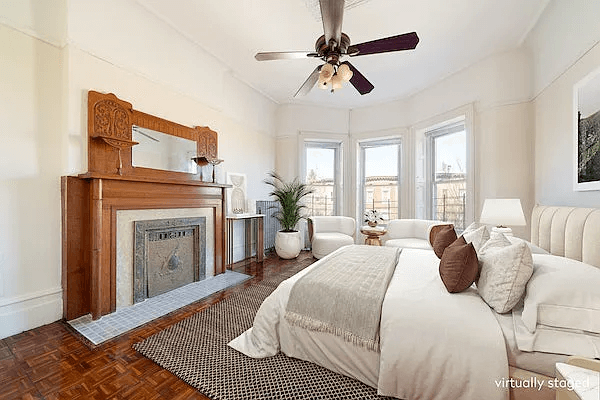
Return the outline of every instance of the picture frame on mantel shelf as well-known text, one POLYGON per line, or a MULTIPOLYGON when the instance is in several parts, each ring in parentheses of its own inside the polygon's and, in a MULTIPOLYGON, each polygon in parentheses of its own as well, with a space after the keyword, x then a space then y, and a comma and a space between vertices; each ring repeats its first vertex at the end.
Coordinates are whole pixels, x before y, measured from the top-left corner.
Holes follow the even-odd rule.
POLYGON ((574 191, 583 191, 600 190, 600 67, 576 84, 574 88, 574 125, 573 129, 574 135, 574 191))

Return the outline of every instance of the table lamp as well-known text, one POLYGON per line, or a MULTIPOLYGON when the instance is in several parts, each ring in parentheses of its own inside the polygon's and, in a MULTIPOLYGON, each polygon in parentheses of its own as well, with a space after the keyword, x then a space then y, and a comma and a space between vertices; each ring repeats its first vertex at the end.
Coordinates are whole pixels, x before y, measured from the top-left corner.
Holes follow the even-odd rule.
POLYGON ((507 227, 507 225, 514 226, 525 226, 526 222, 521 204, 520 199, 485 199, 480 218, 480 223, 494 225, 493 232, 499 232, 509 236, 513 236, 512 229, 507 227))

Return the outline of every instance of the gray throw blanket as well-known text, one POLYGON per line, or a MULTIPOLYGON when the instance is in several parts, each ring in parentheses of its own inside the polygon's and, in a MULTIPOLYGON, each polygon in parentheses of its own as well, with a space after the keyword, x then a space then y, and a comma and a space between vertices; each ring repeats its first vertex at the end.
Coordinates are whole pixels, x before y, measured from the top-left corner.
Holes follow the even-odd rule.
POLYGON ((292 287, 287 305, 285 317, 290 324, 310 330, 330 333, 341 337, 345 340, 358 346, 374 351, 379 351, 379 330, 382 304, 388 286, 396 266, 401 248, 354 245, 346 247, 322 260, 320 265, 301 277, 292 287))

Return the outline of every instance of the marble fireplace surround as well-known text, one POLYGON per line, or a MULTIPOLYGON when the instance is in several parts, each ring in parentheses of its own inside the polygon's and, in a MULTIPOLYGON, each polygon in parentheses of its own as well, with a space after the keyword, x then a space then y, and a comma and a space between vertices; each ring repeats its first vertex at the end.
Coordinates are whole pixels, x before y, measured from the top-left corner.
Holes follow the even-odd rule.
POLYGON ((134 244, 135 238, 134 221, 141 221, 174 218, 206 217, 206 248, 205 255, 206 277, 215 276, 214 259, 215 238, 214 233, 214 216, 211 208, 182 208, 180 209, 156 209, 134 210, 121 210, 117 211, 116 279, 116 304, 117 310, 134 304, 133 276, 134 272, 134 244))

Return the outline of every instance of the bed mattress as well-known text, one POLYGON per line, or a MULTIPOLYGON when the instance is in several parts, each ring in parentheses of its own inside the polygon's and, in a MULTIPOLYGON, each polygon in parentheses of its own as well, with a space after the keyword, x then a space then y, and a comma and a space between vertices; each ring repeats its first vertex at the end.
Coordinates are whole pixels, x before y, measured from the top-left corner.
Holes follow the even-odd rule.
POLYGON ((505 340, 508 360, 510 366, 544 375, 551 377, 555 377, 555 364, 558 362, 566 362, 568 356, 559 354, 538 352, 524 352, 518 349, 515 336, 512 313, 499 314, 492 310, 501 328, 505 340))

